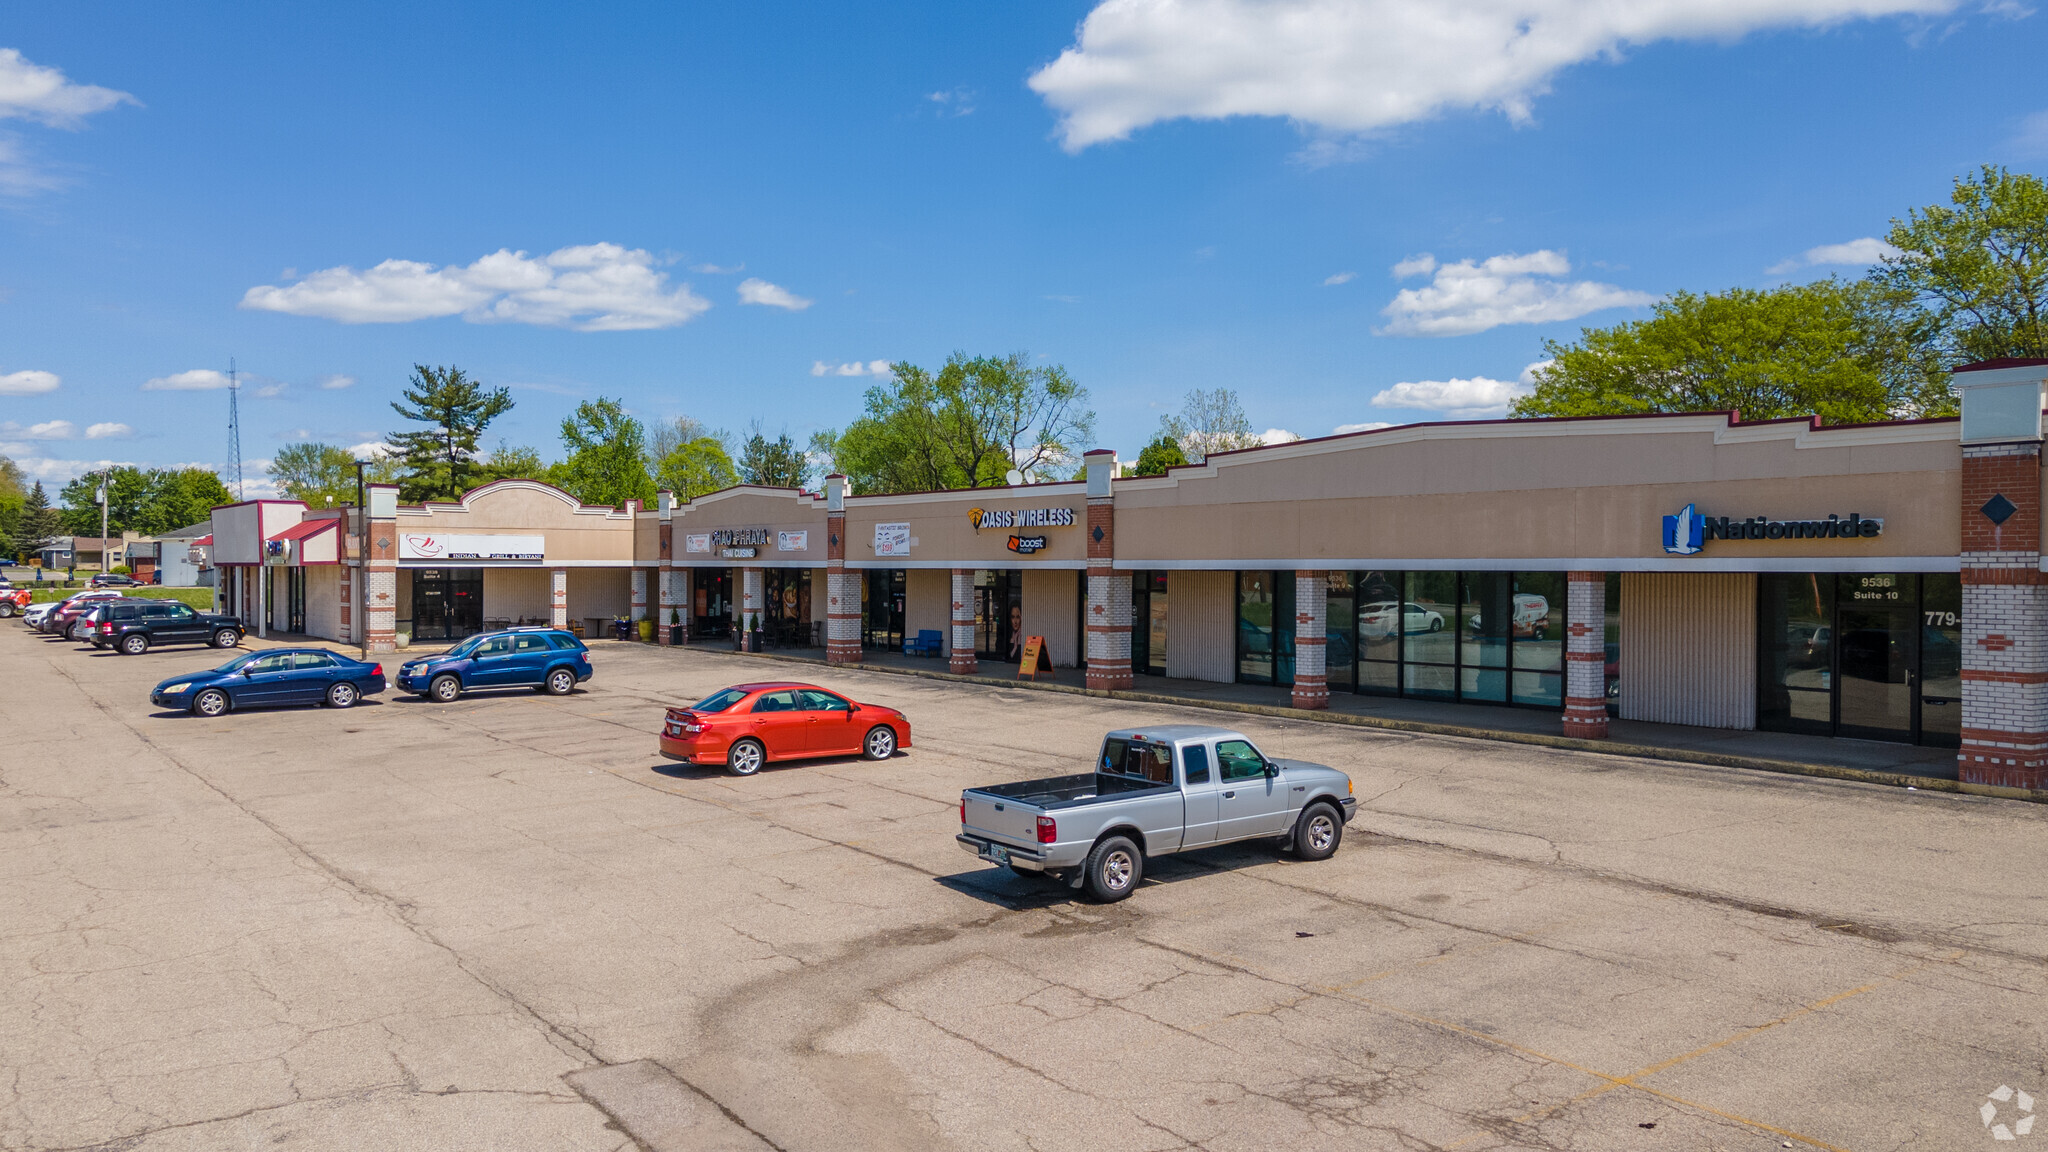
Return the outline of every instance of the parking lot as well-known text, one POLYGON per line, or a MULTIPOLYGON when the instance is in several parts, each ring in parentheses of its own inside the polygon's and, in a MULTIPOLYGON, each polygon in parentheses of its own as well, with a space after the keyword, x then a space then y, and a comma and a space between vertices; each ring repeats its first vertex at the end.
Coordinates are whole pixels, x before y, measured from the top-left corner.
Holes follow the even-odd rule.
POLYGON ((995 1152, 1071 1149, 1951 1149, 1999 1146, 1989 1125, 2020 1123, 2019 1089, 2048 1104, 2048 807, 1167 707, 619 644, 593 644, 596 680, 564 699, 514 689, 439 705, 388 694, 354 708, 235 713, 213 721, 152 711, 146 689, 164 675, 219 662, 203 649, 102 655, 0 626, 0 1086, 0 1149, 954 1149, 995 1152), (1352 772, 1361 809, 1333 860, 1305 864, 1260 843, 1158 861, 1133 899, 1106 907, 978 863, 953 843, 961 787, 1079 770, 1109 727, 1172 721, 1238 726, 1268 751, 1352 772), (809 678, 910 714, 916 745, 887 763, 840 760, 772 767, 754 779, 669 764, 653 753, 661 709, 734 681, 809 678))

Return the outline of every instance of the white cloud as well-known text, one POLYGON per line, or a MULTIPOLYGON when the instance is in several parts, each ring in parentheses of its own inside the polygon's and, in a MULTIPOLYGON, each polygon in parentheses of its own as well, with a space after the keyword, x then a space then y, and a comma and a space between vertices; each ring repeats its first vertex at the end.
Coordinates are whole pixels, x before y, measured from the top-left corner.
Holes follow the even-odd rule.
POLYGON ((1767 269, 1767 275, 1783 275, 1804 267, 1832 265, 1867 266, 1886 258, 1899 256, 1901 251, 1874 237, 1865 237, 1842 243, 1817 246, 1767 269))
POLYGON ((289 383, 279 381, 260 385, 254 389, 254 395, 259 398, 273 398, 288 390, 289 383))
POLYGON ((229 386, 229 377, 224 373, 209 369, 195 369, 150 379, 141 386, 142 390, 169 391, 213 390, 229 386))
POLYGON ((0 455, 6 455, 16 463, 31 480, 60 484, 88 473, 116 466, 131 465, 132 461, 59 459, 41 455, 28 444, 0 441, 0 455))
POLYGON ((381 441, 370 441, 351 446, 348 450, 357 460, 374 459, 382 459, 395 455, 395 449, 390 445, 381 441))
POLYGON ((61 380, 56 374, 40 370, 22 370, 0 375, 0 396, 22 396, 43 394, 54 391, 60 386, 61 380))
POLYGON ((352 387, 356 382, 354 377, 342 374, 333 374, 323 377, 320 381, 318 387, 324 390, 340 390, 352 387))
MULTIPOLYGON (((1529 324, 1567 320, 1608 308, 1649 304, 1654 297, 1593 281, 1562 281, 1571 268, 1564 255, 1548 249, 1525 254, 1503 254, 1478 263, 1468 259, 1454 264, 1434 265, 1434 275, 1428 287, 1402 289, 1381 312, 1390 319, 1382 334, 1429 336, 1472 335, 1505 324, 1529 324)), ((1396 270, 1420 267, 1413 259, 1396 266, 1396 270)))
POLYGON ((976 110, 975 93, 971 90, 963 88, 932 92, 925 99, 938 106, 941 114, 958 117, 970 115, 976 110))
POLYGON ((123 103, 140 104, 135 98, 127 93, 93 85, 81 85, 68 80, 60 69, 36 65, 26 60, 16 48, 0 49, 0 118, 21 118, 60 128, 78 128, 85 118, 123 103))
POLYGON ((97 422, 89 425, 85 434, 87 439, 125 439, 134 437, 134 429, 125 423, 113 422, 97 422))
POLYGON ((890 361, 878 359, 863 363, 858 361, 841 363, 835 366, 821 361, 814 361, 809 373, 815 377, 833 375, 847 377, 871 376, 881 378, 893 377, 890 361))
POLYGON ((1393 426, 1390 422, 1370 422, 1346 424, 1336 426, 1333 430, 1333 434, 1341 435, 1343 434, 1376 430, 1393 426))
POLYGON ((12 421, 0 425, 0 435, 21 436, 31 440, 66 440, 74 438, 76 434, 75 425, 69 421, 59 419, 36 423, 25 427, 12 421))
POLYGON ((1069 153, 1126 136, 1145 126, 1175 118, 1282 117, 1327 133, 1351 136, 1424 120, 1451 110, 1498 110, 1517 123, 1529 121, 1534 101, 1566 67, 1598 59, 1618 60, 1625 48, 1667 40, 1732 40, 1761 29, 1823 26, 1899 14, 1938 14, 1955 10, 1962 0, 1635 0, 1629 4, 1584 0, 1468 0, 1433 4, 1403 0, 1103 0, 1082 22, 1074 44, 1028 82, 1060 116, 1058 134, 1069 153))
MULTIPOLYGON (((1514 381, 1504 381, 1482 376, 1398 383, 1376 394, 1370 402, 1375 406, 1440 412, 1452 419, 1485 419, 1505 416, 1511 402, 1534 391, 1534 374, 1547 366, 1551 361, 1539 361, 1526 366, 1514 381)), ((1347 425, 1339 427, 1338 432, 1365 430, 1373 425, 1347 425)))
POLYGON ((1302 437, 1288 430, 1277 428, 1270 428, 1260 433, 1260 440, 1263 445, 1283 444, 1300 440, 1302 437))
POLYGON ((1347 283, 1356 278, 1356 272, 1344 271, 1329 276, 1322 282, 1322 286, 1335 286, 1347 283))
POLYGON ((418 261, 388 260, 362 272, 347 266, 320 270, 286 287, 264 285, 246 291, 241 307, 330 319, 346 323, 395 323, 458 315, 470 323, 520 323, 590 332, 659 329, 684 324, 712 306, 683 285, 671 288, 650 252, 606 243, 561 248, 541 258, 503 248, 468 265, 439 267, 418 261))
POLYGON ((1416 276, 1426 276, 1436 270, 1437 263, 1432 254, 1424 253, 1419 255, 1406 258, 1392 265, 1391 274, 1397 280, 1410 278, 1416 276))
POLYGON ((710 263, 691 265, 691 270, 701 274, 721 275, 734 274, 745 269, 745 263, 729 266, 721 266, 710 263))
POLYGON ((812 300, 800 297, 777 285, 758 278, 750 278, 741 282, 738 288, 738 295, 742 304, 764 305, 794 311, 801 311, 812 305, 812 300))

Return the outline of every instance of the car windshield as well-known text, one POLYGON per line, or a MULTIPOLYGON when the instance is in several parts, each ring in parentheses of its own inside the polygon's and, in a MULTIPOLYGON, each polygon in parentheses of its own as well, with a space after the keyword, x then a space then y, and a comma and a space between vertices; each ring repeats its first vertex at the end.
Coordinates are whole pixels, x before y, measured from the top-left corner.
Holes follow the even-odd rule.
POLYGON ((245 653, 232 658, 225 663, 211 670, 224 673, 238 670, 251 661, 257 658, 258 653, 245 653))
POLYGON ((445 655, 449 658, 457 658, 469 656, 483 643, 486 638, 483 634, 469 638, 448 651, 445 655))
POLYGON ((747 693, 737 688, 726 688, 701 701, 688 707, 691 712, 716 713, 726 711, 745 698, 747 693))

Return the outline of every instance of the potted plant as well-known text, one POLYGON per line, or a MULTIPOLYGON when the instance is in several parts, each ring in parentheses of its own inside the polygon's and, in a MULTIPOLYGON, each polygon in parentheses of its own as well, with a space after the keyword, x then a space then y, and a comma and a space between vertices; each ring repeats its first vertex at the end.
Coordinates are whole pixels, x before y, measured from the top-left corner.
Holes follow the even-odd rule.
POLYGON ((636 631, 638 640, 644 643, 653 641, 654 637, 655 622, 646 618, 636 622, 636 631))
POLYGON ((402 631, 394 632, 394 647, 399 650, 403 650, 408 648, 410 643, 410 637, 409 633, 402 631))
POLYGON ((679 608, 672 607, 671 611, 670 630, 670 645, 675 646, 683 645, 685 638, 679 608))

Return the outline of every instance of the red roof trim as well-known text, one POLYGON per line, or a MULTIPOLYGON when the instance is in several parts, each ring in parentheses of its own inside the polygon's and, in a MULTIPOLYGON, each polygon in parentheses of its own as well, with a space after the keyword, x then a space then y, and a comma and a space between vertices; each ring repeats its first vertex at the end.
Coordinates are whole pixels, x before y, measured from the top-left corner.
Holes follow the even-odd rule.
POLYGON ((195 547, 204 546, 209 546, 213 543, 213 538, 212 534, 208 534, 191 542, 191 546, 195 547))
POLYGON ((1950 369, 1951 374, 2025 367, 2048 366, 2048 358, 2000 357, 1963 365, 1950 369))
POLYGON ((307 520, 279 532, 269 537, 269 541, 286 541, 305 540, 323 531, 337 528, 341 522, 337 519, 323 519, 321 520, 307 520))

